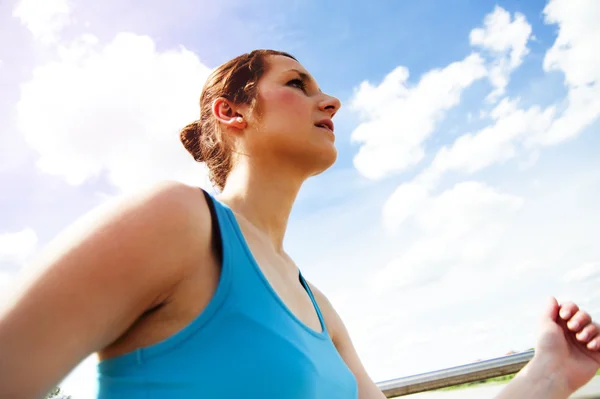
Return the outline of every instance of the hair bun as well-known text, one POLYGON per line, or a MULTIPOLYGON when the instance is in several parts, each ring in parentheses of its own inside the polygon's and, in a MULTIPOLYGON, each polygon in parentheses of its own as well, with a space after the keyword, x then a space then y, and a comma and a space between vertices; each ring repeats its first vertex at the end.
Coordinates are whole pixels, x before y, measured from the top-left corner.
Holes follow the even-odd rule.
POLYGON ((193 156, 196 161, 201 162, 205 161, 201 150, 200 139, 202 132, 201 126, 198 120, 185 126, 180 132, 180 139, 182 143, 188 152, 193 156))

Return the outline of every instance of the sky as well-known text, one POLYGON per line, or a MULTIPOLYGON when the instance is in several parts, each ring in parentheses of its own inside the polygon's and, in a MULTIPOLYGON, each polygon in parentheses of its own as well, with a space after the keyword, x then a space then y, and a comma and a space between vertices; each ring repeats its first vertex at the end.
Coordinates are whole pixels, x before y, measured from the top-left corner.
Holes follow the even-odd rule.
MULTIPOLYGON (((304 0, 156 1, 109 0, 101 2, 78 0, 10 0, 0 2, 0 296, 5 302, 35 255, 69 224, 106 201, 166 179, 209 188, 205 169, 190 157, 178 140, 178 129, 197 118, 197 100, 205 78, 212 69, 237 55, 260 47, 292 52, 317 80, 324 91, 339 98, 344 106, 335 119, 339 158, 335 166, 304 184, 293 212, 284 246, 306 276, 327 295, 344 320, 366 369, 376 382, 494 357, 534 347, 537 324, 549 295, 579 303, 595 317, 600 317, 600 246, 596 245, 600 218, 600 52, 600 2, 593 0, 532 0, 380 1, 376 3, 304 0)), ((60 384, 75 399, 93 398, 96 359, 91 355, 60 384)))

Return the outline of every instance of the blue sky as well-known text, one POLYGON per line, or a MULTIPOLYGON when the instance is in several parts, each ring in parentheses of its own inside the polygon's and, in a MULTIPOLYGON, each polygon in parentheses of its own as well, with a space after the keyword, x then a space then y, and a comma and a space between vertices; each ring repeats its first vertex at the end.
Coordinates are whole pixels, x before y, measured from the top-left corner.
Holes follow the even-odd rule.
MULTIPOLYGON (((119 195, 167 178, 207 186, 204 170, 190 158, 178 142, 177 129, 196 118, 197 96, 210 69, 243 52, 258 48, 275 48, 293 53, 316 78, 323 90, 340 98, 345 106, 335 119, 339 160, 332 169, 304 185, 293 213, 285 246, 307 276, 328 295, 345 321, 371 376, 379 381, 533 347, 537 317, 548 294, 579 301, 596 317, 600 316, 600 298, 594 286, 600 276, 600 251, 595 240, 600 219, 597 197, 600 193, 600 107, 599 4, 593 0, 507 1, 437 1, 325 2, 292 0, 286 4, 270 0, 214 2, 148 0, 142 9, 136 1, 23 0, 0 3, 0 265, 0 289, 10 291, 32 257, 65 227, 91 209, 119 195)), ((77 399, 92 395, 94 359, 90 357, 64 381, 64 387, 77 399)))

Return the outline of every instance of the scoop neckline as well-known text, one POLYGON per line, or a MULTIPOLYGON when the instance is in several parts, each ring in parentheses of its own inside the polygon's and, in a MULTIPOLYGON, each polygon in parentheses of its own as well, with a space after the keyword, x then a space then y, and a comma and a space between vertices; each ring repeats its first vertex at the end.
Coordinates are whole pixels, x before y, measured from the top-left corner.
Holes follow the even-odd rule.
POLYGON ((219 201, 225 208, 232 224, 235 232, 253 268, 271 295, 284 311, 300 326, 306 331, 317 338, 323 339, 327 339, 328 333, 325 322, 319 307, 308 285, 307 281, 305 286, 302 281, 303 277, 301 272, 298 268, 298 274, 299 282, 308 295, 319 320, 321 331, 318 331, 310 327, 305 323, 288 307, 275 290, 263 272, 251 251, 242 231, 238 221, 232 209, 225 204, 219 201))

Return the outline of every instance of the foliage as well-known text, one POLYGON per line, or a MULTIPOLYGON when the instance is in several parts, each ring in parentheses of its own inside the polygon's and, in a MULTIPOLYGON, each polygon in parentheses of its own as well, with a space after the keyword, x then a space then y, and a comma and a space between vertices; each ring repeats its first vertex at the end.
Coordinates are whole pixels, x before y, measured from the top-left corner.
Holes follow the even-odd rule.
POLYGON ((47 394, 45 399, 72 399, 70 395, 65 395, 61 393, 61 388, 59 387, 55 387, 47 394))
POLYGON ((507 383, 514 378, 515 374, 512 374, 503 376, 491 378, 479 381, 476 381, 459 385, 449 387, 440 389, 440 391, 444 391, 451 390, 467 388, 485 384, 492 383, 507 383))

